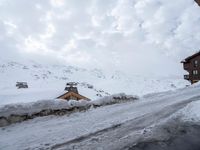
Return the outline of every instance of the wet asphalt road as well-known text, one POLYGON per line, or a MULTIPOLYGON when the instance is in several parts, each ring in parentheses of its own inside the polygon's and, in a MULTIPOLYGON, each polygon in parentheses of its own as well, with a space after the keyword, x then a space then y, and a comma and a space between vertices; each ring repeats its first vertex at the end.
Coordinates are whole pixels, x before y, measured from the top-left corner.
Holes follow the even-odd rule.
POLYGON ((128 148, 128 150, 200 150, 200 126, 198 125, 181 125, 179 130, 176 132, 175 133, 171 133, 171 135, 169 138, 169 139, 162 141, 163 140, 158 141, 160 140, 153 141, 155 140, 144 141, 146 142, 139 143, 136 145, 128 148))

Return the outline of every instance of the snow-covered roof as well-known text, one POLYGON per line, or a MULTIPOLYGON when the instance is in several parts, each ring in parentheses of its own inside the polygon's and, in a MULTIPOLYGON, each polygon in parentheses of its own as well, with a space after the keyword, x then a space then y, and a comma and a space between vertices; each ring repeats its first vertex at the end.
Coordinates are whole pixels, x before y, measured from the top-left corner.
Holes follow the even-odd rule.
POLYGON ((191 59, 199 55, 200 55, 200 51, 198 51, 198 52, 184 59, 183 62, 187 62, 191 59))

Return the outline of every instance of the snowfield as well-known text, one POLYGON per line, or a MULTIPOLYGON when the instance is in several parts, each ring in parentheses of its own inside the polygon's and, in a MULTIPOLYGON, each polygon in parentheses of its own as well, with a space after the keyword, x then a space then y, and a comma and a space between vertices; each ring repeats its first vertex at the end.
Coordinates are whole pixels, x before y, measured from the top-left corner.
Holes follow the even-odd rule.
POLYGON ((33 62, 25 62, 23 63, 6 61, 2 61, 0 64, 0 105, 24 102, 24 103, 29 102, 48 99, 54 99, 63 94, 66 83, 71 81, 78 82, 78 89, 80 94, 85 96, 93 100, 99 99, 101 97, 123 92, 129 95, 137 95, 141 96, 145 94, 166 91, 170 90, 174 90, 185 87, 188 83, 180 77, 157 77, 152 75, 150 76, 141 76, 136 74, 130 75, 125 74, 119 71, 114 71, 108 72, 98 69, 93 69, 91 70, 72 66, 52 65, 44 65, 33 62), (23 81, 28 83, 29 89, 18 89, 14 86, 19 80, 19 82, 23 81))
MULTIPOLYGON (((110 150, 123 149, 129 145, 133 145, 151 135, 144 134, 148 128, 149 131, 156 125, 160 124, 175 116, 184 122, 185 119, 198 123, 200 119, 199 112, 200 102, 199 104, 200 96, 200 86, 196 85, 187 88, 155 94, 147 95, 137 101, 118 104, 95 108, 92 108, 85 112, 79 112, 63 116, 51 116, 41 117, 26 121, 21 123, 13 124, 9 126, 0 128, 0 149, 5 150, 22 150, 29 149, 33 150, 40 149, 90 149, 108 149, 110 150)), ((155 134, 159 136, 159 133, 155 134)))

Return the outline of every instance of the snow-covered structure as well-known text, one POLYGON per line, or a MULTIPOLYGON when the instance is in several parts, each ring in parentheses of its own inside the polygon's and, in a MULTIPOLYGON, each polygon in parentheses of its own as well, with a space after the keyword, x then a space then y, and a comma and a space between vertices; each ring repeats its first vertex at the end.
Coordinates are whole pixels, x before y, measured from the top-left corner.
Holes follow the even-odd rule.
POLYGON ((19 89, 24 88, 28 88, 28 86, 27 82, 16 82, 16 87, 19 89))

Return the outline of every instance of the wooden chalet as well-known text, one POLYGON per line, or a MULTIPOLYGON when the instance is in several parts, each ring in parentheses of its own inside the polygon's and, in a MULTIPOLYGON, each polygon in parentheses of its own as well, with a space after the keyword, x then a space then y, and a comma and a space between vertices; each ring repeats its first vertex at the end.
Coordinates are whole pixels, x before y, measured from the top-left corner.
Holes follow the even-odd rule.
POLYGON ((194 0, 199 6, 200 6, 200 0, 194 0))
POLYGON ((184 75, 184 79, 190 81, 191 83, 192 84, 198 82, 200 79, 200 51, 186 58, 182 61, 180 62, 184 64, 183 65, 184 70, 185 70, 189 73, 186 75, 184 75))
POLYGON ((56 98, 59 98, 57 99, 70 100, 82 100, 82 99, 86 100, 90 100, 90 99, 84 96, 80 95, 76 86, 77 84, 73 82, 70 82, 66 84, 65 92, 66 91, 63 95, 62 95, 56 98))

